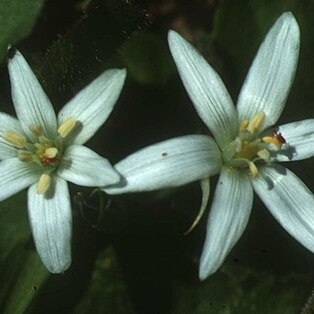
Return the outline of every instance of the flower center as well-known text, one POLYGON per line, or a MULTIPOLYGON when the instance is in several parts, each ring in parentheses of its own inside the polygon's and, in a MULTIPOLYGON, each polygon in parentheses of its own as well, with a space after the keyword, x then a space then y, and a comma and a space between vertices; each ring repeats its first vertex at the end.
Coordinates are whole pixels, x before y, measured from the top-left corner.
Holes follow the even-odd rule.
POLYGON ((223 149, 223 157, 226 164, 232 167, 239 168, 244 168, 248 169, 252 177, 256 177, 258 174, 258 169, 255 163, 262 162, 269 162, 272 151, 280 150, 282 146, 286 141, 282 135, 274 130, 264 134, 264 137, 260 133, 265 117, 265 113, 261 112, 253 117, 250 121, 246 119, 241 122, 239 129, 239 134, 234 141, 226 145, 223 149))
POLYGON ((4 132, 3 137, 5 140, 18 149, 18 158, 23 162, 34 162, 42 167, 43 173, 39 179, 37 187, 37 193, 43 194, 48 190, 51 184, 51 175, 56 169, 62 157, 64 138, 68 136, 74 128, 76 124, 76 120, 74 118, 70 117, 61 124, 57 130, 58 134, 53 140, 45 136, 42 127, 38 125, 31 125, 29 128, 35 137, 35 142, 29 142, 27 138, 22 134, 9 131, 4 132))

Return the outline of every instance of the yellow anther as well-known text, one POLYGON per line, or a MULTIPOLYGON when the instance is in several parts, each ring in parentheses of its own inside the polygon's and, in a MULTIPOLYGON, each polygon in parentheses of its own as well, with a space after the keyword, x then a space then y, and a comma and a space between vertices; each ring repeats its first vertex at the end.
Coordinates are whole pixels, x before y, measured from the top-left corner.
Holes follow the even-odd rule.
POLYGON ((3 137, 5 140, 12 144, 16 147, 19 148, 23 148, 27 141, 26 137, 25 136, 14 132, 9 131, 5 131, 7 132, 4 132, 3 137))
POLYGON ((30 126, 29 127, 30 131, 37 137, 39 137, 43 135, 43 128, 41 126, 37 125, 32 125, 30 126))
POLYGON ((260 158, 266 161, 269 161, 270 159, 270 153, 267 149, 263 149, 259 151, 258 150, 257 154, 260 158))
POLYGON ((23 150, 19 150, 18 152, 18 156, 19 160, 23 161, 24 162, 29 162, 33 161, 33 154, 31 152, 23 150))
POLYGON ((37 193, 42 194, 43 194, 49 189, 51 182, 51 177, 47 174, 42 174, 38 182, 37 187, 37 193))
POLYGON ((58 134, 63 138, 65 138, 74 128, 76 124, 76 120, 72 117, 69 117, 59 126, 58 130, 58 134))
POLYGON ((263 142, 274 145, 277 149, 280 149, 282 145, 282 142, 278 139, 276 137, 266 136, 262 138, 263 142))
POLYGON ((253 178, 255 178, 258 174, 258 170, 255 164, 253 163, 255 162, 250 161, 248 164, 250 172, 253 178))
POLYGON ((56 157, 58 153, 58 149, 54 147, 49 147, 51 148, 47 148, 44 153, 44 156, 47 158, 54 158, 56 157))
POLYGON ((239 131, 243 131, 246 130, 249 124, 249 120, 247 119, 246 119, 242 121, 239 128, 241 130, 239 131))
POLYGON ((262 112, 260 112, 254 116, 249 123, 248 127, 247 125, 247 130, 253 134, 256 134, 260 129, 265 119, 265 114, 262 112))

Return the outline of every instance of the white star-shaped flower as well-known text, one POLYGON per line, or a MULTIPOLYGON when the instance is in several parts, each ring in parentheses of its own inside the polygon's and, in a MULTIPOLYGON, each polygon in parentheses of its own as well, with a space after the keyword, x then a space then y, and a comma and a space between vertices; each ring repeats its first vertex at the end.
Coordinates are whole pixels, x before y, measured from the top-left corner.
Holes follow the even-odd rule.
POLYGON ((57 118, 51 103, 28 64, 21 54, 17 50, 8 63, 12 92, 12 97, 18 119, 4 113, 0 113, 0 181, 0 201, 28 187, 28 212, 33 236, 37 250, 43 262, 49 271, 53 273, 61 273, 71 265, 71 242, 72 224, 71 207, 67 181, 84 186, 105 186, 119 181, 119 175, 107 160, 83 145, 88 140, 92 137, 97 130, 105 121, 111 112, 123 86, 126 74, 125 70, 113 69, 106 71, 81 91, 61 109, 57 118))
MULTIPOLYGON (((286 168, 276 163, 278 161, 296 161, 314 156, 314 120, 310 119, 284 125, 277 128, 271 128, 277 121, 284 107, 296 69, 299 50, 299 26, 290 12, 282 14, 267 35, 258 52, 250 69, 235 107, 221 79, 195 48, 174 31, 169 32, 169 46, 184 85, 199 115, 214 136, 216 143, 208 137, 200 135, 177 138, 150 146, 127 157, 115 166, 124 178, 124 182, 105 189, 106 192, 114 194, 141 191, 180 185, 221 172, 208 219, 207 234, 200 262, 200 278, 204 279, 219 268, 227 255, 242 234, 247 224, 252 206, 254 190, 277 220, 286 230, 309 250, 314 252, 314 196, 299 178, 286 168)), ((208 199, 209 187, 203 184, 205 193, 204 200, 208 199)))

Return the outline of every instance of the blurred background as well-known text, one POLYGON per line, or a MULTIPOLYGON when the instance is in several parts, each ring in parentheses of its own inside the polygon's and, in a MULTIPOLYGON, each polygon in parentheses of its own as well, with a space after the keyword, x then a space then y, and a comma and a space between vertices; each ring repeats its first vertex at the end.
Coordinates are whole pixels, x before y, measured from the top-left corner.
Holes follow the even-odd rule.
MULTIPOLYGON (((188 235, 184 235, 198 213, 202 194, 198 182, 177 189, 112 197, 71 185, 74 226, 73 237, 73 263, 69 270, 60 275, 51 275, 44 268, 35 251, 27 218, 26 193, 22 193, 0 203, 0 313, 114 313, 182 314, 223 313, 300 313, 314 286, 314 256, 285 232, 256 197, 247 229, 220 269, 201 283, 198 278, 198 265, 205 234, 207 211, 198 226, 188 235)), ((110 0, 36 0, 0 0, 0 101, 1 111, 14 114, 6 62, 6 50, 9 43, 20 50, 28 61, 53 103, 56 112, 81 89, 104 70, 112 67, 127 68, 128 74, 124 88, 111 116, 87 145, 110 160, 113 164, 139 148, 176 136, 208 132, 193 107, 178 76, 167 45, 167 33, 170 28, 176 30, 197 47, 221 76, 235 102, 252 60, 262 40, 276 19, 285 11, 291 11, 295 16, 301 29, 301 43, 299 63, 294 84, 279 123, 295 121, 314 117, 314 0, 148 0, 144 1, 110 0)), ((290 168, 314 191, 313 159, 289 164, 290 168)), ((310 305, 302 313, 314 313, 310 305)), ((213 192, 217 177, 210 182, 213 192)))

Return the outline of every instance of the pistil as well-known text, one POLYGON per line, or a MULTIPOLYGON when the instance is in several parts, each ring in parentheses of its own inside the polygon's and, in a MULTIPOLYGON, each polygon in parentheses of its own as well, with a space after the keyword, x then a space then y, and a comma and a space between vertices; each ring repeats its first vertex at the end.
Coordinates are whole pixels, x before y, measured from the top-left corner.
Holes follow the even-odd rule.
POLYGON ((240 123, 239 134, 236 139, 225 147, 223 151, 225 162, 232 167, 241 168, 248 168, 252 177, 255 178, 258 174, 258 170, 257 163, 261 161, 269 163, 271 155, 270 151, 271 147, 279 150, 286 141, 281 134, 274 131, 268 136, 261 137, 257 136, 260 132, 265 119, 265 114, 261 112, 255 115, 251 120, 245 119, 240 123))
POLYGON ((61 125, 61 132, 60 136, 57 136, 52 140, 44 135, 43 128, 38 125, 31 125, 29 128, 32 133, 36 138, 35 143, 29 142, 25 136, 11 131, 4 132, 3 137, 6 141, 18 148, 17 155, 20 161, 29 163, 34 162, 43 168, 42 174, 39 179, 37 186, 37 192, 40 194, 44 194, 49 188, 51 184, 51 174, 55 171, 57 164, 60 160, 62 153, 62 139, 61 134, 66 136, 73 128, 75 124, 75 120, 71 118, 61 125))

